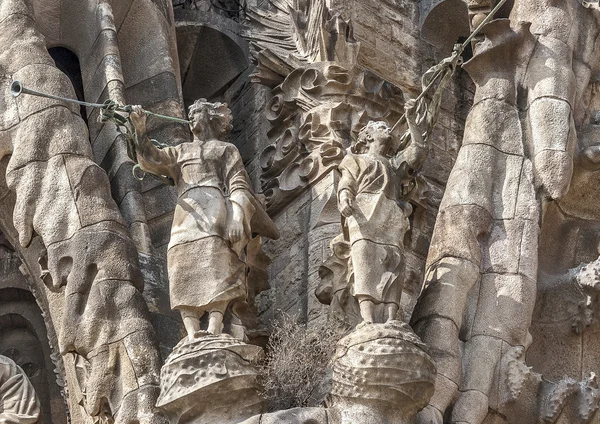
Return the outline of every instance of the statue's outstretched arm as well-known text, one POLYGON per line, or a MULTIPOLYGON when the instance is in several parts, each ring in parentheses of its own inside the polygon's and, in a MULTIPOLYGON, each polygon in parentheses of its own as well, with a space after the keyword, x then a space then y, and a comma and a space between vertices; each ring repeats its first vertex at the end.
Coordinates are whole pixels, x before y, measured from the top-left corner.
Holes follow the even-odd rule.
POLYGON ((129 116, 135 130, 134 142, 138 161, 142 170, 156 175, 169 177, 173 179, 173 167, 176 163, 176 153, 173 148, 169 147, 161 149, 154 145, 147 135, 146 130, 146 115, 141 106, 134 106, 133 111, 129 116))
POLYGON ((416 173, 420 170, 428 155, 428 146, 416 121, 416 101, 412 99, 407 101, 405 106, 408 128, 411 138, 411 143, 406 149, 398 153, 396 160, 397 163, 406 162, 409 167, 416 173))

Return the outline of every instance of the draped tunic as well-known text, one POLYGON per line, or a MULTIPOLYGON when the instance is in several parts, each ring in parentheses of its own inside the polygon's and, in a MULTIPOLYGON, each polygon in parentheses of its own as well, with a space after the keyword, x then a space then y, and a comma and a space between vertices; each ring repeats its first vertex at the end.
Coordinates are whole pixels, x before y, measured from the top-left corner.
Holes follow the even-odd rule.
POLYGON ((230 302, 236 299, 245 299, 247 291, 245 279, 245 262, 239 258, 252 236, 252 232, 269 234, 275 232, 274 225, 266 216, 250 185, 248 176, 237 148, 229 143, 216 140, 206 142, 196 141, 162 149, 153 148, 138 157, 143 170, 168 177, 173 180, 178 193, 167 256, 171 307, 175 309, 187 308, 210 309, 210 305, 220 302, 230 302), (233 204, 237 204, 243 211, 243 235, 238 242, 232 243, 229 239, 229 231, 233 218, 233 204), (266 229, 252 223, 258 212, 263 222, 267 219, 266 229))
POLYGON ((40 415, 39 402, 33 387, 23 371, 14 361, 7 357, 0 355, 0 424, 30 424, 37 423, 40 415))
POLYGON ((344 189, 354 194, 353 215, 343 220, 344 232, 350 247, 350 268, 353 279, 352 292, 354 296, 364 296, 377 303, 386 302, 399 303, 401 294, 401 279, 404 265, 403 256, 403 238, 409 227, 408 217, 413 209, 410 205, 402 200, 402 186, 404 166, 399 170, 395 169, 387 158, 373 153, 359 154, 348 153, 344 158, 338 168, 342 175, 338 187, 338 199, 344 189))

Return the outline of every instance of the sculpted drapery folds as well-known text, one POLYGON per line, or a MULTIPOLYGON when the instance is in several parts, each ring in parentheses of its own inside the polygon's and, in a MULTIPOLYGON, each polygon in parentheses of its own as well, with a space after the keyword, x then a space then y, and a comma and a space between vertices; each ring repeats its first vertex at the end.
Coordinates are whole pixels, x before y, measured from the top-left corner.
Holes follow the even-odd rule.
POLYGON ((509 19, 494 20, 484 28, 485 39, 475 46, 474 57, 464 65, 477 85, 474 103, 466 123, 464 140, 448 182, 437 220, 428 256, 424 290, 412 317, 412 324, 425 343, 431 346, 438 368, 436 391, 428 407, 420 415, 420 423, 442 423, 442 417, 448 406, 454 405, 450 422, 476 424, 483 422, 490 408, 507 414, 502 396, 505 386, 499 383, 507 379, 506 359, 517 352, 521 362, 531 342, 529 331, 535 302, 538 267, 538 240, 541 222, 549 204, 564 197, 570 185, 577 142, 574 117, 590 78, 591 49, 576 50, 576 46, 593 45, 597 30, 596 24, 589 26, 579 24, 589 12, 578 1, 515 0, 509 19))
POLYGON ((0 355, 0 421, 4 424, 32 424, 37 423, 40 416, 40 404, 33 387, 23 370, 13 361, 9 358, 0 355))
MULTIPOLYGON (((131 115, 136 131, 136 149, 140 165, 143 170, 172 179, 178 194, 167 257, 169 274, 171 307, 180 311, 190 340, 200 331, 200 319, 205 312, 209 314, 208 332, 214 334, 222 333, 224 315, 229 311, 237 315, 238 303, 245 306, 248 294, 247 269, 249 256, 259 253, 249 247, 250 243, 261 243, 254 235, 278 238, 278 230, 265 212, 261 203, 254 193, 240 155, 235 146, 223 140, 231 130, 231 112, 225 103, 209 103, 199 99, 190 109, 189 114, 194 141, 176 146, 159 149, 145 135, 145 114, 137 107, 131 115)), ((245 337, 243 333, 236 333, 241 338, 245 337)))
MULTIPOLYGON (((412 206, 408 202, 411 192, 410 185, 427 156, 428 149, 415 121, 415 103, 412 99, 406 104, 407 118, 411 139, 409 146, 400 146, 397 138, 392 135, 391 128, 384 122, 370 122, 360 132, 357 140, 338 167, 341 175, 337 190, 338 205, 342 218, 343 232, 331 242, 333 255, 324 265, 323 272, 330 270, 333 275, 325 279, 323 287, 334 281, 330 297, 354 297, 359 306, 361 318, 364 324, 397 320, 403 284, 404 256, 404 237, 409 228, 408 216, 412 213, 412 206), (390 222, 394 223, 393 230, 388 227, 390 222)), ((348 316, 339 316, 343 320, 348 320, 348 316)), ((334 305, 344 303, 337 299, 334 305)))
POLYGON ((7 186, 16 194, 13 217, 21 248, 29 246, 34 238, 40 237, 48 253, 39 259, 49 289, 63 292, 65 297, 61 323, 55 323, 59 329, 59 346, 63 355, 72 356, 77 368, 77 381, 69 381, 73 388, 78 384, 83 397, 79 401, 87 414, 101 420, 113 420, 118 424, 163 422, 161 416, 156 414, 154 404, 158 394, 158 377, 160 362, 154 331, 149 321, 146 305, 141 293, 143 283, 138 264, 137 252, 117 207, 111 196, 109 181, 105 172, 93 162, 86 126, 79 114, 79 108, 62 102, 30 96, 11 98, 8 89, 11 79, 22 81, 32 89, 60 96, 75 98, 73 88, 67 76, 59 71, 48 53, 44 37, 37 31, 31 10, 24 0, 5 0, 0 3, 0 28, 3 50, 0 54, 0 66, 4 100, 2 114, 2 156, 10 155, 6 173, 7 186))

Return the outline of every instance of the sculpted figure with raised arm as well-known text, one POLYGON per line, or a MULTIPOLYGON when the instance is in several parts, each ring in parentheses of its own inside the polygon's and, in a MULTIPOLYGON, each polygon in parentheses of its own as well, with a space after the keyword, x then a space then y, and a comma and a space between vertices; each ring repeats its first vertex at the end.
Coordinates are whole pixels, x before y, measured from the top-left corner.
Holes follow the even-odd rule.
POLYGON ((236 301, 245 302, 247 295, 246 248, 256 234, 274 238, 278 238, 278 230, 264 211, 262 204, 253 191, 239 152, 233 144, 223 141, 231 130, 232 114, 225 103, 210 103, 203 99, 195 102, 189 109, 190 128, 194 136, 193 141, 162 149, 155 146, 146 134, 146 117, 141 108, 136 106, 130 117, 136 132, 135 141, 137 156, 142 170, 172 179, 177 190, 178 198, 175 210, 167 256, 171 307, 180 311, 189 339, 204 333, 200 332, 200 319, 205 313, 209 313, 208 333, 219 334, 223 331, 223 318, 227 311, 232 309, 236 301))
MULTIPOLYGON (((342 263, 345 277, 333 279, 341 282, 358 303, 362 325, 391 321, 397 318, 403 284, 404 256, 404 236, 409 227, 408 217, 412 212, 412 207, 408 201, 414 177, 427 157, 428 149, 416 122, 416 102, 412 99, 406 103, 407 120, 411 142, 400 140, 392 134, 391 128, 384 122, 371 121, 361 130, 355 143, 338 167, 341 176, 338 187, 338 207, 342 217, 343 232, 330 243, 334 254, 323 267, 337 269, 333 263, 342 263)), ((332 294, 339 295, 340 288, 333 287, 332 294)))

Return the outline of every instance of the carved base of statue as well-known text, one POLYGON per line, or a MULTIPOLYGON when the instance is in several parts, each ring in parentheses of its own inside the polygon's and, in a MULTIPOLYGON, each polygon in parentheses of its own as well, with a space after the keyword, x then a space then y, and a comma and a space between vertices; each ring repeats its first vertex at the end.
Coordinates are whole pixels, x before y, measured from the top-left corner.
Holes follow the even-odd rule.
POLYGON ((321 407, 299 407, 290 409, 277 411, 254 416, 239 424, 321 424, 339 424, 339 414, 337 411, 321 407))
POLYGON ((384 324, 364 324, 338 342, 332 365, 333 369, 331 398, 329 408, 339 410, 341 424, 359 423, 368 424, 414 424, 417 412, 426 406, 433 394, 436 371, 435 364, 425 350, 425 346, 408 325, 399 321, 391 321, 384 324))
POLYGON ((161 370, 161 393, 156 405, 168 416, 171 423, 192 424, 216 423, 227 424, 237 423, 264 411, 264 401, 259 395, 258 372, 254 364, 265 354, 260 347, 246 344, 227 334, 215 335, 200 331, 192 341, 187 336, 177 345, 167 359, 161 370))

